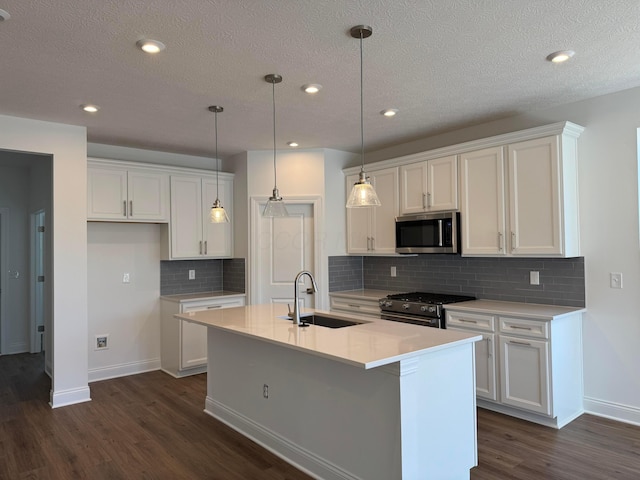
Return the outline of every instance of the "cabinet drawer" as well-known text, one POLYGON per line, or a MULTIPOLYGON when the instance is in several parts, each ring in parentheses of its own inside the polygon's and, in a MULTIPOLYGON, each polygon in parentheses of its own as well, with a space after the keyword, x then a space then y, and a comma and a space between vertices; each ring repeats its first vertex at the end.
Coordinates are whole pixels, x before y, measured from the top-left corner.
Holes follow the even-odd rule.
POLYGON ((359 314, 364 314, 374 316, 380 316, 380 308, 377 299, 368 300, 364 299, 358 299, 330 296, 330 309, 333 310, 359 314))
POLYGON ((549 323, 545 321, 538 321, 504 317, 500 317, 499 321, 500 325, 500 332, 505 333, 510 335, 527 337, 547 339, 549 338, 549 323))
POLYGON ((232 298, 228 298, 212 300, 200 300, 192 302, 183 303, 181 309, 182 313, 199 311, 203 310, 214 309, 228 308, 240 306, 244 306, 245 302, 243 297, 236 297, 232 298))
POLYGON ((454 312, 446 311, 446 324, 447 328, 450 327, 470 329, 481 331, 491 332, 495 332, 495 315, 489 315, 461 312, 454 312))

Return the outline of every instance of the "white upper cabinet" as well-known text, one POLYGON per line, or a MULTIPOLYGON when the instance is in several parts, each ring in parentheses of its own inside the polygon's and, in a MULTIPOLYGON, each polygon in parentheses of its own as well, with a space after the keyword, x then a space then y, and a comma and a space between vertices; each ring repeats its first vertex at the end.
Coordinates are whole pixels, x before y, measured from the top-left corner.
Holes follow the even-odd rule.
POLYGON ((561 134, 532 139, 464 153, 460 155, 461 175, 461 205, 462 255, 469 256, 571 257, 580 255, 577 183, 576 150, 577 135, 561 134))
POLYGON ((458 210, 458 179, 457 158, 456 154, 444 157, 400 166, 400 215, 451 210, 458 210))
POLYGON ((88 168, 87 220, 130 222, 149 222, 164 223, 168 222, 168 174, 154 171, 150 168, 128 166, 123 162, 102 161, 89 159, 88 168))
MULTIPOLYGON (((171 224, 169 240, 170 259, 194 259, 232 257, 232 223, 211 223, 209 217, 211 207, 216 198, 216 178, 204 176, 177 176, 171 175, 171 224)), ((233 175, 220 173, 219 182, 219 198, 230 219, 232 219, 233 175)))
MULTIPOLYGON (((367 171, 371 182, 381 202, 381 207, 367 207, 347 208, 347 252, 353 254, 361 254, 384 255, 395 254, 395 217, 399 214, 398 195, 398 168, 388 168, 375 171, 367 171)), ((358 179, 358 174, 346 176, 346 192, 347 198, 353 185, 358 179)))

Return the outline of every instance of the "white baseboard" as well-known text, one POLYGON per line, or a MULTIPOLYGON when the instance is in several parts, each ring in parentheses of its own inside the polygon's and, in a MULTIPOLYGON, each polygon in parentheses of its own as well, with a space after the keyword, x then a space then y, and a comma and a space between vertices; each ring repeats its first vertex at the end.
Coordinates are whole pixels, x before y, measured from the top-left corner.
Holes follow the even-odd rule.
POLYGON ((50 391, 50 405, 52 408, 56 408, 90 401, 90 390, 88 386, 60 391, 50 391))
POLYGON ((584 399, 584 404, 585 412, 594 415, 634 425, 640 426, 640 408, 605 401, 585 396, 584 399))
POLYGON ((355 476, 309 451, 302 448, 275 432, 207 396, 205 402, 205 412, 232 428, 312 477, 319 480, 362 480, 355 476))
POLYGON ((160 358, 146 360, 126 363, 91 369, 88 370, 88 378, 89 383, 114 378, 131 375, 158 370, 160 369, 160 358))

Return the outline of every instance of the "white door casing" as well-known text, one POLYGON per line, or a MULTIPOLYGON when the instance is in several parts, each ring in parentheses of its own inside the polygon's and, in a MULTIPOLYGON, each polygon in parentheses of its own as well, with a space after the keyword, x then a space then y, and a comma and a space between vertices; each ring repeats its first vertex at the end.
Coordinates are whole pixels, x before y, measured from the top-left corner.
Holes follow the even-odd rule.
POLYGON ((30 282, 32 287, 31 298, 30 353, 36 353, 44 350, 44 336, 49 333, 39 330, 38 326, 44 329, 45 321, 44 297, 45 283, 47 281, 45 269, 45 214, 44 210, 40 210, 31 214, 31 275, 30 282))
POLYGON ((283 303, 293 305, 294 289, 293 282, 298 272, 308 270, 313 274, 320 290, 312 296, 304 292, 312 285, 306 275, 301 280, 300 289, 302 306, 320 308, 326 303, 328 282, 325 277, 325 266, 321 260, 323 254, 321 221, 322 213, 321 198, 315 197, 288 197, 286 204, 290 217, 278 218, 266 218, 262 216, 267 197, 251 197, 251 206, 248 296, 251 304, 270 303, 283 303))

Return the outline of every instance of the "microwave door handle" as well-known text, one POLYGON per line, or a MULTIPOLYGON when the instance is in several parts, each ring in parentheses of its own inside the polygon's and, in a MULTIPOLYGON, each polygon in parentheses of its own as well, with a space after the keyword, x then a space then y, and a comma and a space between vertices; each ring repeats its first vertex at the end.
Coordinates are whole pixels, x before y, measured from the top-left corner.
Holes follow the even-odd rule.
POLYGON ((443 223, 441 219, 439 220, 438 221, 438 231, 439 233, 438 246, 441 247, 443 246, 443 223))

